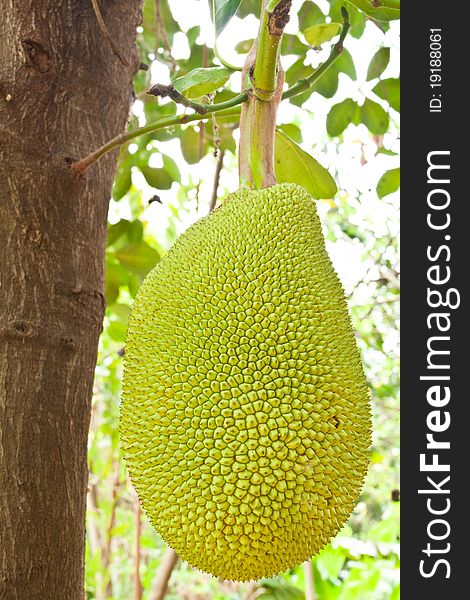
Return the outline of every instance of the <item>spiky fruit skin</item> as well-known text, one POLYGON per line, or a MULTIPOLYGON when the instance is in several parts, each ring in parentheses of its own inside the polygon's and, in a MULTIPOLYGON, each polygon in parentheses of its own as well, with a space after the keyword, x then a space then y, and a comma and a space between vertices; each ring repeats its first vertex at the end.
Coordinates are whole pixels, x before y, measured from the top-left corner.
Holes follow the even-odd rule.
POLYGON ((326 545, 348 519, 361 489, 369 462, 370 414, 368 391, 342 288, 325 249, 320 223, 313 199, 297 185, 283 184, 259 191, 240 190, 229 197, 220 208, 188 229, 142 284, 135 301, 128 328, 121 414, 121 440, 130 475, 149 519, 166 542, 191 565, 221 578, 242 581, 272 576, 305 561, 326 545))

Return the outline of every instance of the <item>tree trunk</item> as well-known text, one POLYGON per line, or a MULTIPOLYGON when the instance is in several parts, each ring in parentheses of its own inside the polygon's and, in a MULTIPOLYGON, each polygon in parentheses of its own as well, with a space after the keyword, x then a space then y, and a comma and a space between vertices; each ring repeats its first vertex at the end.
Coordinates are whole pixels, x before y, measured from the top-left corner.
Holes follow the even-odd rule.
POLYGON ((87 485, 87 441, 95 361, 104 308, 104 255, 108 201, 118 153, 109 154, 80 178, 74 175, 68 166, 68 160, 80 158, 125 129, 132 95, 131 79, 139 64, 135 46, 135 31, 140 19, 141 0, 99 0, 101 15, 114 44, 114 50, 97 19, 91 0, 4 0, 0 22, 0 474, 0 598, 10 600, 83 600, 86 489, 87 485))

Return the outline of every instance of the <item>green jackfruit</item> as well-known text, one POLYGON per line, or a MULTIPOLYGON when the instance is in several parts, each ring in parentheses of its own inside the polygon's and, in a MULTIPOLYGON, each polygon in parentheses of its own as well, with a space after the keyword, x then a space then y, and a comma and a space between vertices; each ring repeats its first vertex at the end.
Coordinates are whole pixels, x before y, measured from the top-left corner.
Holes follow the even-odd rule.
POLYGON ((272 576, 306 560, 324 547, 348 519, 361 489, 369 462, 370 414, 368 391, 342 288, 326 251, 314 201, 299 185, 283 184, 257 191, 241 190, 229 196, 220 208, 188 229, 142 284, 135 301, 128 328, 121 413, 121 440, 129 472, 147 516, 166 542, 193 566, 227 580, 249 580, 272 576))

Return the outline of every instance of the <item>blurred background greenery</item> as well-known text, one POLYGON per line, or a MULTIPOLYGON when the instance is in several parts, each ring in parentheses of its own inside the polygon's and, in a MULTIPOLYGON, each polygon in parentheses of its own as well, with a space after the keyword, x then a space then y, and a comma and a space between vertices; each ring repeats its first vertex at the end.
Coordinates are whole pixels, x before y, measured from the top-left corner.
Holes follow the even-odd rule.
MULTIPOLYGON (((297 161, 298 146, 329 170, 339 187, 335 197, 317 201, 329 252, 344 285, 371 390, 374 430, 371 467, 361 497, 347 525, 319 556, 281 576, 251 584, 220 581, 178 561, 173 568, 165 599, 295 599, 316 597, 320 600, 395 600, 399 598, 399 455, 398 302, 399 286, 398 241, 399 133, 398 24, 397 1, 379 3, 381 7, 362 1, 294 1, 282 49, 287 86, 307 76, 327 57, 336 38, 319 40, 320 25, 341 22, 340 6, 347 5, 352 27, 342 56, 312 89, 280 105, 278 128, 292 140, 292 151, 283 147, 283 161, 297 161)), ((237 118, 214 119, 157 131, 138 138, 121 149, 110 212, 106 266, 107 309, 97 365, 89 446, 89 484, 87 526, 86 585, 88 599, 131 599, 156 600, 162 597, 160 581, 167 548, 141 512, 120 457, 118 426, 122 361, 128 313, 140 282, 187 226, 207 213, 213 196, 219 199, 237 188, 237 118)), ((214 34, 207 0, 146 0, 138 41, 142 63, 150 67, 137 73, 130 129, 185 111, 169 101, 160 101, 144 92, 154 83, 166 83, 196 68, 221 65, 214 55, 214 34)), ((237 12, 217 41, 218 51, 225 59, 240 66, 256 32, 260 0, 242 0, 237 12)), ((239 92, 240 74, 235 71, 220 89, 207 91, 200 101, 219 102, 239 92)), ((308 187, 311 173, 307 167, 295 181, 308 187)))

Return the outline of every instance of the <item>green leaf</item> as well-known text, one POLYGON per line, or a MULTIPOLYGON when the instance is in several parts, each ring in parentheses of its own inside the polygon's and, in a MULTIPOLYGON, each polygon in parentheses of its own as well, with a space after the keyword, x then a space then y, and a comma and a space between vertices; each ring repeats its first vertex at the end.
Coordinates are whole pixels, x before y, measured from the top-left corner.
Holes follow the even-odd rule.
POLYGON ((155 168, 147 166, 141 166, 140 169, 149 185, 157 189, 164 190, 170 189, 173 182, 173 180, 168 172, 163 168, 155 168))
POLYGON ((302 186, 316 199, 330 199, 336 194, 337 189, 336 183, 327 170, 311 156, 297 145, 292 139, 280 131, 277 130, 275 140, 275 172, 276 178, 279 183, 296 183, 302 186))
POLYGON ((126 233, 127 233, 129 228, 130 222, 125 219, 121 219, 120 221, 114 224, 108 225, 107 240, 107 246, 111 246, 121 237, 126 233))
POLYGON ((382 154, 390 156, 396 156, 398 153, 386 148, 383 146, 382 146, 377 150, 377 154, 382 154))
POLYGON ((252 46, 253 46, 254 40, 252 37, 251 39, 243 40, 237 43, 235 47, 235 51, 240 54, 244 54, 248 53, 252 46))
POLYGON ((278 126, 279 131, 280 130, 293 140, 298 143, 302 143, 302 134, 301 130, 297 125, 289 123, 285 123, 287 124, 282 124, 278 126))
POLYGON ((105 291, 106 303, 108 306, 114 303, 118 299, 121 281, 121 275, 119 269, 107 256, 105 266, 105 291))
POLYGON ((284 33, 282 38, 281 47, 281 53, 284 55, 300 55, 304 56, 308 50, 308 47, 304 44, 302 42, 297 35, 290 34, 288 33, 284 33))
POLYGON ((367 81, 369 81, 380 76, 386 68, 390 60, 390 47, 383 47, 378 50, 373 57, 370 62, 367 73, 367 81))
POLYGON ((126 165, 120 168, 114 181, 112 192, 112 196, 114 200, 118 201, 123 198, 130 188, 132 184, 131 174, 131 170, 130 166, 126 165))
POLYGON ((396 168, 391 170, 386 171, 381 177, 377 185, 376 191, 379 198, 381 198, 398 190, 400 186, 400 168, 396 168))
POLYGON ((370 0, 347 0, 348 2, 362 11, 370 18, 379 21, 384 21, 386 22, 400 18, 400 0, 381 0, 377 2, 370 0))
POLYGON ((400 110, 400 79, 388 78, 390 79, 385 79, 378 82, 372 91, 378 96, 388 102, 392 108, 399 112, 400 110))
POLYGON ((320 94, 326 98, 332 98, 336 94, 338 87, 338 72, 333 66, 326 71, 318 81, 314 85, 309 93, 311 94, 311 91, 315 91, 320 94))
POLYGON ((348 98, 332 107, 327 117, 326 124, 327 131, 329 136, 334 137, 340 135, 347 127, 351 123, 355 122, 359 113, 359 107, 357 103, 349 98, 348 98))
POLYGON ((241 0, 209 0, 209 6, 212 20, 214 24, 216 37, 218 37, 231 19, 235 14, 240 6, 241 0))
POLYGON ((121 322, 117 321, 111 321, 107 327, 107 331, 109 335, 114 341, 121 342, 125 341, 126 332, 127 328, 126 325, 121 322))
POLYGON ((325 24, 315 25, 307 28, 303 33, 304 37, 311 46, 317 47, 330 40, 338 34, 341 28, 341 23, 323 23, 325 24))
POLYGON ((197 98, 213 92, 225 84, 231 75, 231 71, 224 67, 209 67, 207 68, 197 68, 182 76, 176 79, 172 82, 175 89, 189 98, 197 98))
POLYGON ((192 127, 188 127, 182 131, 180 138, 180 144, 182 153, 185 160, 188 164, 196 164, 202 157, 204 155, 207 148, 207 140, 205 144, 204 143, 202 156, 199 156, 199 133, 192 127))
POLYGON ((331 68, 343 73, 349 76, 351 80, 356 80, 357 75, 353 59, 349 51, 344 47, 340 55, 331 68))
POLYGON ((325 16, 321 9, 313 2, 308 0, 303 3, 303 4, 298 13, 299 26, 302 31, 309 27, 320 24, 325 22, 325 16))
POLYGON ((361 108, 361 119, 372 134, 379 135, 383 134, 387 131, 389 124, 389 118, 387 112, 377 103, 367 98, 361 108))
POLYGON ((137 243, 131 243, 125 246, 114 254, 121 264, 139 275, 144 276, 153 268, 160 258, 159 253, 145 242, 142 241, 137 243))
POLYGON ((172 180, 181 183, 181 175, 178 167, 175 161, 170 157, 166 155, 162 154, 163 163, 163 167, 167 173, 168 173, 172 180))

